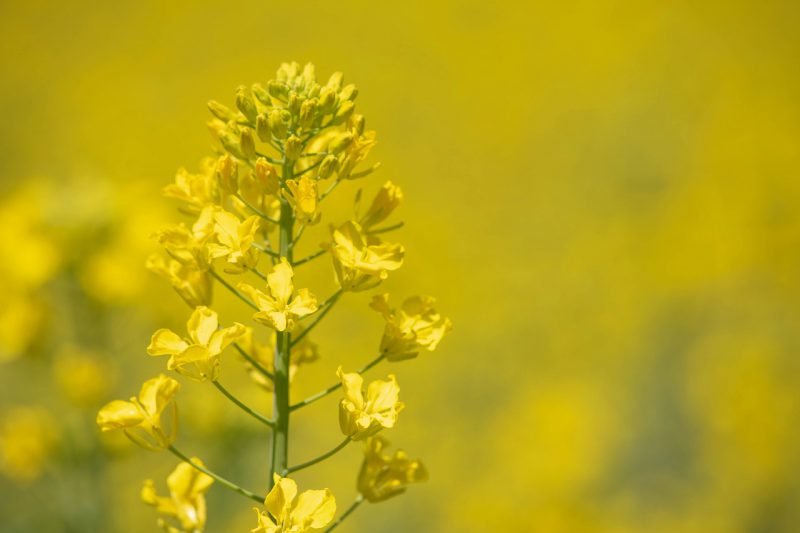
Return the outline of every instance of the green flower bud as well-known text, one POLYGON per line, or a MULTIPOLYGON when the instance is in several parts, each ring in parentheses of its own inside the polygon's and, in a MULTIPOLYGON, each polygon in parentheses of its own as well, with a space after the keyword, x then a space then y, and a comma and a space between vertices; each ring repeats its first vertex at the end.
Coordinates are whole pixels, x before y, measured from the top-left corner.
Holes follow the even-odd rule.
POLYGON ((229 108, 214 100, 210 100, 207 105, 212 114, 217 118, 225 122, 230 121, 235 119, 235 115, 229 108))
POLYGON ((294 135, 292 135, 286 139, 284 147, 285 147, 285 154, 288 159, 293 160, 297 160, 302 153, 303 146, 300 138, 294 135))
POLYGON ((354 113, 355 105, 352 101, 348 100, 342 103, 339 107, 334 117, 333 124, 338 125, 343 123, 354 113))
POLYGON ((323 160, 319 167, 318 174, 319 179, 326 179, 330 177, 336 170, 338 163, 338 159, 333 155, 327 155, 323 160))
POLYGON ((256 106, 252 96, 243 85, 237 89, 236 98, 236 106, 251 123, 255 123, 258 113, 256 106))
POLYGON ((281 109, 274 109, 270 111, 268 120, 269 126, 273 136, 279 139, 286 139, 291 121, 291 115, 288 111, 281 109))
POLYGON ((267 115, 262 113, 257 116, 256 123, 256 132, 259 138, 263 142, 269 142, 271 138, 271 134, 269 124, 269 120, 267 115))
POLYGON ((354 84, 349 84, 343 88, 339 94, 340 101, 354 101, 358 94, 358 90, 354 84))
POLYGON ((248 128, 242 128, 240 134, 240 145, 242 154, 245 159, 251 159, 255 158, 256 154, 255 142, 252 131, 248 128))

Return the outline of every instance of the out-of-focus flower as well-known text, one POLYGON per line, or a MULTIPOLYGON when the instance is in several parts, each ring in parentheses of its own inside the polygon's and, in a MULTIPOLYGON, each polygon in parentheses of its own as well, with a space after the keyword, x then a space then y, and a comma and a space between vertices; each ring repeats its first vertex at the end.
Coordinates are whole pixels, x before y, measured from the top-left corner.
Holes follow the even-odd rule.
MULTIPOLYGON (((239 342, 240 347, 260 364, 263 368, 271 372, 274 370, 275 334, 271 334, 269 343, 262 343, 256 339, 252 328, 247 328, 247 331, 239 342)), ((300 366, 314 362, 319 359, 319 352, 318 345, 310 340, 308 335, 304 335, 292 348, 289 366, 289 381, 292 382, 300 366)), ((274 382, 249 363, 247 363, 250 375, 254 382, 269 391, 274 391, 274 382)), ((298 339, 304 330, 301 324, 295 329, 298 339)))
POLYGON ((314 313, 318 309, 316 297, 305 288, 295 291, 292 279, 294 274, 292 268, 286 260, 282 259, 267 276, 267 285, 269 289, 269 295, 245 283, 240 283, 237 288, 250 297, 260 310, 253 315, 254 320, 271 327, 278 331, 291 331, 295 328, 296 322, 299 318, 314 313))
POLYGON ((47 308, 43 301, 33 295, 19 292, 10 288, 6 289, 0 285, 0 290, 3 294, 0 298, 0 362, 13 360, 22 355, 34 344, 43 328, 47 312, 47 308))
POLYGON ((188 304, 193 307, 211 304, 213 280, 208 271, 196 269, 189 265, 181 263, 173 259, 165 259, 157 254, 153 254, 147 259, 146 266, 149 270, 166 278, 182 299, 188 304))
POLYGON ((209 380, 214 381, 218 378, 221 353, 231 342, 245 334, 245 326, 236 322, 232 327, 219 329, 218 317, 217 313, 205 306, 199 306, 192 313, 187 323, 188 340, 168 329, 160 329, 153 334, 147 353, 153 356, 169 355, 168 368, 199 381, 209 380))
POLYGON ((399 309, 390 309, 388 305, 388 294, 373 296, 370 306, 382 314, 386 321, 386 325, 380 346, 380 352, 390 361, 397 361, 416 357, 420 350, 434 351, 442 339, 452 328, 452 322, 447 318, 441 316, 434 308, 435 299, 428 296, 417 296, 406 299, 399 309))
MULTIPOLYGON (((167 484, 170 494, 169 496, 158 496, 152 480, 146 480, 141 491, 141 498, 146 504, 154 506, 159 514, 178 520, 184 532, 190 533, 203 532, 206 521, 206 505, 205 494, 213 482, 213 478, 199 471, 186 462, 181 462, 167 478, 167 484)), ((204 467, 203 463, 198 457, 194 457, 190 461, 204 467)))
POLYGON ((57 435, 56 424, 51 415, 43 409, 36 407, 18 407, 11 410, 5 415, 0 423, 0 471, 12 480, 21 481, 32 481, 40 477, 45 466, 57 442, 57 435))
POLYGON ((198 218, 191 228, 182 223, 165 227, 156 234, 158 241, 170 256, 181 263, 199 270, 205 270, 209 268, 212 258, 208 246, 208 242, 214 231, 214 214, 217 209, 212 206, 208 206, 201 211, 198 218))
POLYGON ((225 272, 238 274, 248 270, 257 264, 259 256, 258 250, 252 246, 256 235, 259 229, 259 217, 254 215, 247 217, 244 221, 240 221, 236 216, 219 208, 213 212, 214 226, 214 232, 217 242, 208 244, 209 252, 213 258, 226 257, 228 265, 225 272))
POLYGON ((402 190, 390 181, 387 181, 381 188, 376 195, 367 211, 359 220, 359 222, 364 231, 368 231, 374 226, 387 219, 402 201, 403 197, 402 190))
POLYGON ((355 373, 344 373, 341 367, 336 372, 342 383, 344 396, 340 403, 339 414, 340 427, 343 434, 354 440, 361 440, 371 436, 384 428, 392 428, 396 424, 399 413, 404 409, 404 404, 399 401, 399 388, 395 376, 390 374, 386 381, 378 380, 371 382, 367 388, 365 398, 362 375, 355 373))
POLYGON ((174 399, 181 385, 173 379, 162 374, 145 382, 142 386, 138 397, 132 397, 129 401, 115 400, 102 407, 95 420, 102 431, 121 429, 130 440, 146 449, 155 450, 167 447, 173 442, 177 434, 177 406, 174 399), (169 408, 166 420, 162 420, 162 414, 169 408))
POLYGON ((403 450, 397 450, 393 456, 383 452, 391 444, 379 434, 367 439, 365 443, 365 456, 359 473, 357 485, 359 493, 371 502, 379 502, 400 494, 405 491, 408 484, 428 480, 428 474, 422 463, 418 460, 410 460, 403 450))
POLYGON ((350 291, 361 291, 373 288, 379 284, 388 277, 388 272, 399 269, 402 264, 404 256, 404 247, 399 244, 382 243, 378 239, 364 234, 360 225, 351 220, 333 231, 333 245, 328 245, 332 254, 334 266, 339 283, 342 289, 350 291))
POLYGON ((323 528, 331 522, 336 512, 336 501, 329 489, 315 490, 307 490, 299 494, 296 482, 288 478, 282 478, 279 474, 274 474, 274 485, 264 501, 267 513, 255 508, 258 523, 257 527, 251 530, 252 533, 302 533, 310 530, 323 528))
POLYGON ((106 396, 113 381, 113 376, 107 362, 99 357, 74 348, 66 348, 57 356, 54 366, 54 372, 56 381, 67 400, 79 407, 94 407, 106 396))
POLYGON ((192 213, 199 213, 205 206, 219 202, 219 191, 216 176, 216 170, 217 160, 213 158, 205 158, 201 163, 200 173, 192 174, 182 167, 175 176, 175 183, 167 186, 163 189, 163 194, 168 197, 174 198, 184 202, 186 211, 192 213))

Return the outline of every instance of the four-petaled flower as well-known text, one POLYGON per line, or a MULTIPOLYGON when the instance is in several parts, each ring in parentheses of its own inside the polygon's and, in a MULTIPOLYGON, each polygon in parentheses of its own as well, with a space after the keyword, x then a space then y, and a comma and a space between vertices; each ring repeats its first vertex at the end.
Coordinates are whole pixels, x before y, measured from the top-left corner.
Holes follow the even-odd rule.
POLYGON ((229 328, 218 329, 218 314, 207 307, 201 306, 195 309, 187 322, 188 340, 168 329, 160 329, 153 334, 147 353, 153 356, 170 355, 167 368, 200 381, 208 379, 214 381, 218 378, 221 352, 235 339, 244 335, 246 328, 242 324, 236 323, 229 328))
POLYGON ((361 226, 365 231, 369 231, 372 227, 388 218, 391 214, 399 205, 403 198, 402 189, 388 180, 381 188, 376 195, 366 213, 360 217, 359 222, 361 226))
POLYGON ((240 283, 237 288, 250 297, 260 310, 253 315, 254 320, 263 324, 267 325, 280 332, 293 330, 298 319, 317 311, 318 307, 316 297, 305 288, 295 291, 292 279, 294 274, 292 268, 284 257, 267 276, 267 285, 269 289, 269 295, 245 283, 240 283))
POLYGON ((256 234, 259 229, 259 216, 250 216, 242 221, 231 213, 218 208, 213 214, 214 225, 213 229, 217 242, 208 243, 210 257, 217 258, 226 257, 228 266, 224 271, 234 274, 238 274, 248 270, 258 264, 259 252, 253 245, 256 234))
POLYGON ((328 489, 318 490, 306 490, 298 495, 297 484, 293 480, 274 474, 274 486, 265 499, 266 513, 256 508, 258 526, 250 531, 254 533, 302 533, 310 530, 323 528, 331 522, 336 510, 336 502, 334 497, 328 489))
POLYGON ((210 253, 208 243, 213 234, 214 224, 213 215, 216 209, 214 206, 207 206, 201 211, 199 216, 190 229, 182 223, 165 227, 155 234, 158 240, 170 257, 197 270, 207 270, 210 266, 213 258, 210 253))
POLYGON ((190 213, 199 213, 205 206, 218 203, 220 199, 217 180, 215 174, 217 162, 214 158, 206 158, 201 163, 201 172, 193 175, 183 168, 178 171, 174 183, 166 186, 163 190, 165 196, 178 199, 186 203, 184 209, 190 213))
POLYGON ((442 339, 452 328, 452 323, 449 318, 442 317, 434 308, 435 299, 428 296, 417 296, 406 299, 399 309, 390 309, 388 303, 388 294, 373 296, 370 306, 382 314, 386 321, 386 325, 380 346, 380 352, 390 361, 397 361, 416 357, 420 350, 434 351, 442 339))
POLYGON ((357 485, 359 493, 363 495, 367 500, 374 503, 388 499, 404 492, 408 484, 428 480, 428 474, 423 464, 418 460, 410 460, 403 450, 397 450, 393 456, 383 452, 391 444, 379 434, 367 439, 365 443, 365 456, 359 473, 357 485))
MULTIPOLYGON (((213 478, 199 471, 186 462, 181 462, 167 478, 167 485, 170 492, 170 496, 158 496, 152 480, 146 480, 141 491, 141 498, 146 504, 154 506, 159 514, 175 519, 180 523, 183 531, 195 533, 203 531, 206 520, 206 506, 205 493, 213 483, 213 478)), ((197 465, 204 466, 199 458, 194 457, 190 460, 197 465)), ((170 531, 175 529, 160 520, 161 526, 170 531)))
POLYGON ((360 225, 353 221, 349 221, 333 231, 333 244, 327 245, 332 254, 334 266, 339 283, 343 290, 354 291, 361 291, 373 288, 379 284, 388 277, 388 272, 399 269, 402 264, 404 256, 404 247, 399 244, 383 243, 375 237, 364 234, 360 225))
POLYGON ((191 306, 209 305, 211 301, 213 284, 211 275, 206 271, 193 268, 189 265, 183 264, 173 259, 165 259, 157 254, 153 254, 147 259, 146 266, 149 270, 166 278, 184 301, 191 306))
POLYGON ((320 214, 317 210, 318 206, 318 181, 306 175, 297 180, 286 180, 286 186, 292 194, 287 196, 294 209, 297 220, 309 224, 314 224, 320 220, 320 214))
POLYGON ((142 386, 138 397, 132 397, 129 401, 115 400, 104 406, 97 415, 96 422, 102 431, 121 429, 135 443, 147 449, 154 450, 165 448, 171 445, 177 433, 177 408, 174 398, 180 388, 180 384, 175 380, 162 374, 145 382, 142 386), (170 407, 166 420, 162 420, 162 414, 170 407))
POLYGON ((366 399, 363 388, 363 377, 357 373, 344 373, 340 366, 337 371, 337 375, 341 380, 344 391, 344 398, 340 401, 339 416, 341 432, 353 440, 361 440, 371 436, 384 428, 392 428, 397 423, 398 414, 404 409, 404 404, 399 401, 399 388, 395 376, 390 374, 387 381, 377 380, 370 383, 366 391, 366 399))

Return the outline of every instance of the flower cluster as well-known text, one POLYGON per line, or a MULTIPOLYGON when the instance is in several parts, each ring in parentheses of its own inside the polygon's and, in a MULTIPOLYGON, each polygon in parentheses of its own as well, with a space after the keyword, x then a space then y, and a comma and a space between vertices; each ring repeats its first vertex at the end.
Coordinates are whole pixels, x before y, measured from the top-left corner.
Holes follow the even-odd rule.
POLYGON ((321 221, 324 201, 340 184, 368 176, 379 167, 365 162, 377 139, 355 107, 358 90, 337 72, 324 83, 318 82, 313 65, 282 64, 274 81, 237 88, 234 109, 215 101, 208 102, 213 118, 208 124, 218 153, 202 162, 197 173, 181 169, 163 193, 179 202, 179 210, 193 219, 165 227, 154 235, 164 252, 149 257, 146 268, 165 278, 190 308, 185 334, 162 328, 154 332, 146 352, 152 356, 168 356, 167 370, 210 385, 272 432, 270 475, 265 481, 266 498, 247 490, 208 469, 199 458, 190 458, 177 448, 177 410, 175 398, 181 384, 163 374, 144 383, 138 397, 111 402, 100 410, 96 420, 102 431, 121 430, 135 443, 152 450, 167 449, 183 461, 167 479, 170 496, 159 496, 152 481, 145 482, 141 499, 157 510, 161 527, 168 532, 202 531, 206 522, 205 492, 215 482, 259 503, 255 532, 272 533, 333 529, 363 501, 378 502, 403 492, 408 484, 427 478, 421 462, 409 460, 403 452, 385 456, 386 441, 377 433, 394 427, 405 404, 399 401, 400 389, 395 375, 364 385, 363 374, 382 361, 398 362, 435 349, 452 325, 435 310, 433 297, 409 297, 399 309, 390 309, 387 295, 375 296, 370 305, 384 316, 386 325, 373 359, 358 371, 345 373, 340 365, 334 385, 297 403, 290 403, 290 387, 300 369, 319 359, 318 345, 308 337, 344 294, 373 290, 403 265, 405 251, 402 245, 382 238, 404 224, 383 225, 404 199, 400 187, 386 181, 364 212, 359 213, 360 189, 356 196, 356 210, 351 219, 332 224, 327 242, 304 258, 295 257, 305 230, 321 221), (345 440, 327 453, 298 465, 288 464, 289 415, 342 388, 343 395, 339 405, 339 424, 345 440), (330 457, 354 440, 365 442, 365 457, 356 485, 358 496, 336 521, 336 501, 328 489, 300 492, 289 475, 330 457), (221 383, 228 355, 236 350, 255 383, 273 396, 273 411, 268 417, 247 406, 221 383), (330 256, 338 289, 322 301, 296 279, 298 267, 326 254, 330 256), (220 318, 212 306, 214 293, 226 290, 248 307, 247 324, 220 318))

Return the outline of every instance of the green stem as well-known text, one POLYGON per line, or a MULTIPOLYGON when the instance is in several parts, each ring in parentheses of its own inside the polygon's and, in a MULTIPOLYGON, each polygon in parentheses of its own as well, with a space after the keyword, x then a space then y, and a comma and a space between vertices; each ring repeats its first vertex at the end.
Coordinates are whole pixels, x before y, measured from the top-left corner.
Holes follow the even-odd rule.
POLYGON ((234 195, 249 209, 257 215, 269 222, 277 225, 279 222, 248 202, 241 194, 237 193, 234 195))
POLYGON ((275 427, 275 422, 253 410, 248 406, 239 400, 217 381, 212 381, 212 384, 224 395, 232 402, 248 414, 270 427, 275 427))
POLYGON ((253 243, 252 246, 260 251, 273 258, 280 258, 280 254, 265 246, 263 246, 257 243, 253 243))
MULTIPOLYGON (((339 382, 297 403, 290 406, 290 410, 295 410, 310 404, 338 390, 343 385, 339 382)), ((360 369, 356 371, 359 374, 363 374, 381 362, 386 357, 382 353, 380 356, 366 364, 360 369)))
POLYGON ((231 285, 221 276, 214 270, 210 268, 209 273, 231 292, 235 295, 245 303, 256 311, 260 311, 257 305, 248 298, 234 287, 231 285))
POLYGON ((340 517, 335 521, 326 529, 324 533, 327 533, 334 530, 338 526, 351 514, 364 502, 364 498, 360 493, 354 501, 340 517))
POLYGON ((294 266, 298 266, 308 262, 322 255, 328 251, 326 249, 322 249, 294 262, 294 266))
POLYGON ((319 463, 332 456, 342 449, 351 442, 350 436, 348 437, 334 448, 327 452, 311 460, 301 464, 287 468, 284 475, 287 475, 304 469, 319 463))
MULTIPOLYGON (((284 472, 288 465, 288 441, 290 410, 289 405, 289 365, 291 349, 291 334, 285 331, 276 333, 276 346, 273 365, 274 373, 273 415, 275 420, 275 425, 272 437, 271 460, 270 473, 268 483, 272 488, 274 474, 284 472)), ((293 209, 286 199, 282 197, 281 204, 279 233, 280 241, 280 254, 292 265, 292 239, 294 223, 293 209)), ((284 181, 292 178, 294 162, 287 158, 284 164, 282 177, 284 181)))
POLYGON ((367 234, 372 235, 384 233, 392 231, 398 229, 402 228, 404 226, 404 222, 400 222, 393 225, 385 227, 367 231, 367 234))
POLYGON ((239 486, 216 474, 202 466, 198 465, 173 446, 171 444, 167 449, 179 458, 197 470, 213 478, 222 485, 244 496, 261 504, 263 504, 265 498, 257 495, 239 486))
POLYGON ((249 363, 266 377, 271 380, 274 380, 274 375, 262 365, 252 356, 243 349, 239 344, 234 342, 233 345, 235 348, 249 363))
POLYGON ((341 296, 344 290, 340 289, 339 290, 323 302, 323 304, 318 308, 322 309, 318 313, 313 321, 292 341, 291 345, 294 346, 312 330, 325 316, 331 309, 341 296))

